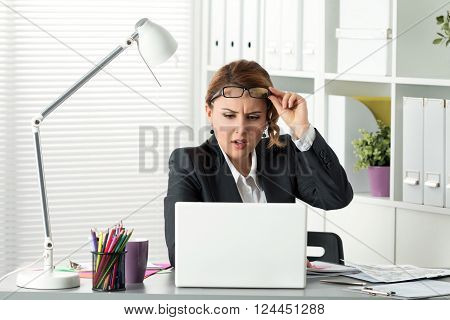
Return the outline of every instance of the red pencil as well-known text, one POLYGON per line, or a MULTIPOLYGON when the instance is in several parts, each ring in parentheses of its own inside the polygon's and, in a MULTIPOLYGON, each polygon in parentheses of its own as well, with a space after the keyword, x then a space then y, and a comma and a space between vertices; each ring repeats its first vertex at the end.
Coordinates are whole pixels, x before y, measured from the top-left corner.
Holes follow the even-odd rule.
POLYGON ((110 232, 109 235, 105 250, 104 252, 109 252, 109 250, 108 250, 112 241, 114 237, 114 236, 113 232, 110 232))
MULTIPOLYGON (((116 261, 113 268, 112 273, 111 283, 110 285, 112 289, 114 289, 116 285, 115 282, 116 284, 117 267, 117 263, 118 265, 119 261, 116 261)), ((116 236, 115 236, 113 241, 109 247, 108 252, 112 252, 115 250, 113 250, 117 242, 121 235, 121 233, 120 233, 116 236)), ((116 230, 117 232, 117 229, 116 230)))
POLYGON ((115 247, 117 243, 120 239, 121 238, 123 233, 124 233, 124 230, 122 230, 117 237, 115 237, 113 241, 109 247, 108 250, 109 248, 108 252, 114 252, 115 247))

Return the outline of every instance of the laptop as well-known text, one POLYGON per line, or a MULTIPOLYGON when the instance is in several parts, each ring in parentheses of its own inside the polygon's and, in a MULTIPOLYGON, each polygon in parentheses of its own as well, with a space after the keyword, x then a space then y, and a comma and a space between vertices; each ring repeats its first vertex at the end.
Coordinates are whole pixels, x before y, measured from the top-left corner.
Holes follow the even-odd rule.
POLYGON ((212 202, 176 202, 175 208, 175 287, 218 287, 241 288, 304 288, 306 283, 306 247, 307 241, 306 218, 306 205, 299 203, 234 203, 212 202))

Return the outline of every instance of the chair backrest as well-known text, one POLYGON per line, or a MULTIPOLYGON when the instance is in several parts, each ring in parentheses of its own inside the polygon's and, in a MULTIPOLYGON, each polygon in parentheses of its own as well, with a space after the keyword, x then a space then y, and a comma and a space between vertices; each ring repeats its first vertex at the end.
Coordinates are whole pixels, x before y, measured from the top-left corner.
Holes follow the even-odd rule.
POLYGON ((307 232, 307 246, 318 247, 322 247, 325 251, 323 256, 319 257, 308 257, 308 261, 323 261, 338 264, 344 264, 344 257, 342 241, 340 237, 337 234, 329 232, 307 232))

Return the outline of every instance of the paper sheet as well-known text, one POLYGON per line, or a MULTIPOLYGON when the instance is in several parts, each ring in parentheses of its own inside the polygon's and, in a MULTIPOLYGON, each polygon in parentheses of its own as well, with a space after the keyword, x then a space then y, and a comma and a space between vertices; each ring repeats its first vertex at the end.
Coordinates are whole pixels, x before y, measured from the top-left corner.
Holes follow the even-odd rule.
POLYGON ((364 281, 364 282, 379 283, 381 282, 368 275, 362 272, 358 272, 360 273, 348 274, 343 275, 343 276, 352 278, 364 281))
MULTIPOLYGON (((411 265, 373 265, 351 264, 356 268, 367 275, 371 278, 375 280, 370 282, 379 282, 388 283, 405 281, 430 278, 442 276, 450 276, 450 270, 446 269, 434 269, 422 268, 411 265)), ((371 281, 366 279, 364 280, 371 281)))
POLYGON ((314 261, 310 263, 314 266, 311 268, 307 268, 308 275, 309 274, 322 274, 326 273, 327 275, 331 276, 331 274, 336 275, 340 275, 342 274, 358 272, 358 269, 348 266, 336 264, 320 261, 314 261))
MULTIPOLYGON (((392 297, 412 299, 426 298, 433 297, 441 296, 450 295, 450 284, 449 282, 433 280, 423 280, 419 281, 405 282, 400 283, 368 286, 374 290, 384 292, 395 292, 392 297)), ((348 287, 348 290, 353 291, 360 292, 362 288, 348 287)))

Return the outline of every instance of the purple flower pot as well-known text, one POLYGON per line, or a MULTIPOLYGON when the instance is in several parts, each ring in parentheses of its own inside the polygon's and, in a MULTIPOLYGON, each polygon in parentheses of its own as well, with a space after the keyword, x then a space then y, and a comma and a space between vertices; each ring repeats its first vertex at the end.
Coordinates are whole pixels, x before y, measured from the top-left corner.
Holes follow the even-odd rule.
POLYGON ((390 166, 370 166, 368 169, 369 180, 370 190, 372 196, 381 197, 389 197, 390 189, 390 166))

